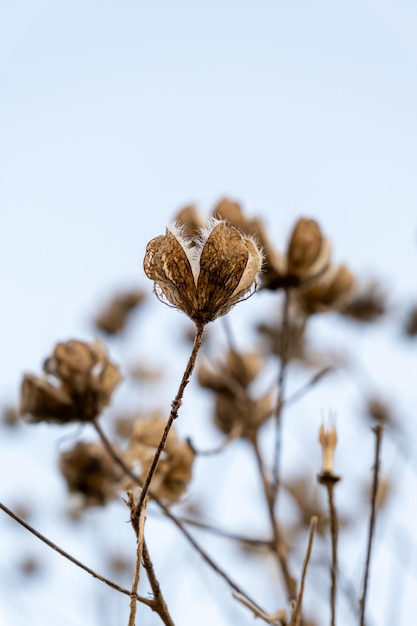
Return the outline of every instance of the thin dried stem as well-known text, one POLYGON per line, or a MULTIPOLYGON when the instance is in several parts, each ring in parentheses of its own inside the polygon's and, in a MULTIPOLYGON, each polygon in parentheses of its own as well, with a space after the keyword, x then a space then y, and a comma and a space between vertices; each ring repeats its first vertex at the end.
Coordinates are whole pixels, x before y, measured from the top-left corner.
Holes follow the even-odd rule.
MULTIPOLYGON (((204 550, 189 532, 181 521, 171 512, 169 508, 165 505, 150 491, 149 495, 168 519, 170 519, 191 545, 202 558, 207 565, 212 569, 235 591, 242 596, 248 599, 253 605, 257 606, 255 601, 236 583, 230 577, 204 550)), ((142 488, 142 483, 132 472, 115 450, 102 429, 95 421, 93 424, 102 441, 112 458, 135 483, 142 488)))
POLYGON ((300 584, 299 591, 295 608, 291 619, 290 626, 299 626, 301 618, 301 613, 303 596, 304 592, 306 575, 311 555, 314 538, 314 535, 316 530, 318 518, 316 516, 312 516, 310 523, 310 529, 308 543, 305 556, 302 573, 300 584))
POLYGON ((143 540, 143 546, 142 553, 143 563, 153 593, 154 609, 158 614, 165 626, 175 626, 175 625, 169 613, 168 608, 161 591, 159 582, 155 574, 154 569, 145 540, 143 540))
POLYGON ((273 493, 265 471, 262 457, 260 453, 258 442, 255 440, 251 440, 252 445, 255 455, 262 483, 273 535, 274 553, 277 557, 284 580, 289 601, 295 600, 297 596, 297 586, 296 581, 290 573, 288 564, 286 547, 278 525, 274 509, 273 493))
POLYGON ((251 610, 255 617, 255 618, 259 618, 271 625, 283 625, 287 623, 286 613, 284 609, 279 609, 276 614, 269 614, 265 612, 257 607, 253 605, 244 598, 233 592, 232 597, 244 606, 251 610))
MULTIPOLYGON (((48 546, 81 569, 113 589, 130 597, 131 591, 122 587, 93 570, 58 546, 35 529, 6 506, 0 502, 0 509, 4 511, 7 515, 48 546)), ((152 608, 153 608, 152 600, 136 595, 136 600, 152 608)))
POLYGON ((375 451, 375 460, 373 476, 373 482, 371 502, 371 513, 370 517, 367 550, 365 565, 365 569, 362 595, 360 601, 360 607, 361 611, 360 616, 360 626, 364 626, 365 622, 365 612, 368 587, 371 556, 374 535, 377 507, 377 496, 379 480, 380 460, 380 455, 382 439, 384 428, 383 422, 380 422, 372 429, 376 436, 375 451))
POLYGON ((274 414, 275 424, 275 436, 274 455, 272 475, 272 484, 271 488, 272 494, 272 504, 276 504, 280 482, 280 463, 281 459, 283 420, 284 392, 289 352, 289 289, 284 289, 284 297, 282 319, 280 361, 280 365, 278 377, 278 397, 276 407, 274 414))
POLYGON ((196 331, 192 350, 189 359, 176 395, 171 405, 171 411, 166 424, 159 444, 145 478, 140 496, 134 515, 138 519, 140 512, 149 491, 151 482, 156 470, 161 454, 164 449, 168 434, 174 421, 178 416, 178 412, 182 402, 183 394, 193 372, 198 352, 201 346, 205 325, 201 324, 196 324, 196 331))
MULTIPOLYGON (((140 576, 140 569, 142 558, 144 539, 144 528, 146 517, 146 512, 147 498, 140 512, 138 523, 138 531, 137 544, 136 559, 134 575, 132 586, 130 604, 130 612, 128 626, 135 626, 135 622, 137 606, 137 602, 136 599, 140 576)), ((134 506, 131 492, 129 495, 131 506, 134 506)))

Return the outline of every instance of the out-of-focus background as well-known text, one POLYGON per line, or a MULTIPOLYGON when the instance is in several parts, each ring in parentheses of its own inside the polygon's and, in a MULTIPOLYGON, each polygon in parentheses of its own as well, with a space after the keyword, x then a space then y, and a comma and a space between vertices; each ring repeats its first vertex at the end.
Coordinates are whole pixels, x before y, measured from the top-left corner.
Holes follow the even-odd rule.
MULTIPOLYGON (((354 273, 365 278, 381 277, 395 311, 417 296, 416 277, 417 222, 417 5, 407 0, 339 3, 277 0, 213 2, 79 2, 4 0, 0 1, 0 252, 1 280, 0 367, 1 401, 15 403, 23 370, 36 371, 57 340, 75 337, 90 339, 94 334, 88 321, 115 287, 148 286, 141 264, 148 240, 162 233, 182 205, 193 202, 206 214, 224 194, 242 202, 247 214, 263 216, 271 237, 281 249, 296 218, 303 214, 316 218, 333 243, 336 259, 347 262, 354 273)), ((56 618, 64 625, 93 623, 97 616, 78 612, 89 603, 74 599, 73 581, 84 575, 76 571, 63 575, 57 587, 37 581, 34 595, 42 598, 33 615, 12 575, 13 555, 8 558, 4 539, 11 532, 29 544, 33 541, 1 518, 2 576, 9 581, 1 595, 0 626, 41 623, 56 618)), ((0 492, 5 501, 34 491, 52 510, 63 489, 60 483, 37 490, 46 473, 32 454, 34 446, 53 464, 61 434, 41 426, 25 431, 25 448, 14 446, 13 433, 2 435, 0 492)), ((364 359, 368 372, 375 372, 377 386, 402 398, 404 411, 415 411, 415 347, 391 347, 392 334, 371 344, 374 330, 355 330, 356 356, 364 359)), ((137 333, 146 353, 157 361, 164 348, 154 337, 137 333)), ((166 320, 165 333, 173 334, 178 314, 155 306, 155 319, 166 320)), ((413 607, 405 589, 404 623, 408 623, 413 607)), ((343 401, 330 396, 329 405, 342 415, 343 401)), ((135 343, 116 348, 133 360, 135 343)), ((84 534, 94 535, 94 519, 84 534)), ((67 542, 79 549, 73 533, 67 542)), ((84 546, 90 539, 83 535, 79 542, 84 546)), ((126 622, 114 616, 113 625, 126 622)), ((328 409, 325 397, 320 407, 328 409)))

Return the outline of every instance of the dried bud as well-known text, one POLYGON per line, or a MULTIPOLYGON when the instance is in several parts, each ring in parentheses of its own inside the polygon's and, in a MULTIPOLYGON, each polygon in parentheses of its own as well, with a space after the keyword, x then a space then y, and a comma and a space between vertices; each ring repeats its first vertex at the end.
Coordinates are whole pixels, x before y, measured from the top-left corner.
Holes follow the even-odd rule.
POLYGON ((337 267, 331 266, 318 281, 318 282, 297 293, 297 300, 304 312, 310 315, 315 313, 322 312, 342 306, 349 296, 354 284, 354 277, 346 266, 342 265, 337 267))
MULTIPOLYGON (((151 483, 151 492, 157 497, 172 502, 177 501, 184 493, 192 477, 192 466, 195 455, 188 443, 180 440, 172 427, 168 434, 164 450, 158 463, 156 471, 151 483)), ((144 481, 147 473, 161 439, 165 426, 165 421, 157 417, 151 417, 150 419, 137 421, 124 459, 129 465, 140 464, 140 480, 144 481)), ((132 484, 127 486, 132 489, 132 484)))
POLYGON ((336 482, 340 479, 334 474, 333 463, 334 454, 337 443, 337 436, 336 429, 331 425, 326 431, 322 424, 319 430, 319 442, 321 446, 323 458, 322 467, 322 471, 319 477, 319 482, 325 483, 326 482, 336 482))
POLYGON ((257 276, 262 266, 262 255, 253 240, 240 234, 235 228, 222 221, 213 220, 207 229, 201 232, 201 237, 197 240, 187 240, 178 227, 167 229, 166 235, 155 238, 147 246, 144 262, 144 269, 147 276, 154 281, 156 294, 160 299, 164 296, 173 306, 183 311, 197 324, 205 324, 228 312, 235 304, 242 300, 255 285, 257 276))
POLYGON ((125 329, 129 314, 144 300, 145 296, 143 292, 138 290, 117 294, 97 316, 94 323, 98 329, 110 335, 116 334, 125 329))
POLYGON ((82 494, 85 505, 102 505, 115 497, 117 493, 117 484, 121 477, 121 470, 117 468, 102 444, 79 442, 72 449, 61 454, 59 462, 60 469, 67 483, 68 490, 72 493, 82 494))
POLYGON ((317 276, 323 273, 329 264, 330 258, 330 244, 324 237, 317 222, 311 219, 300 218, 297 222, 293 230, 289 243, 287 253, 287 273, 301 280, 317 276))
POLYGON ((65 423, 73 421, 90 421, 96 418, 105 406, 109 404, 113 392, 121 377, 118 367, 108 359, 104 346, 99 341, 88 344, 78 341, 73 340, 63 343, 58 343, 51 357, 46 360, 43 367, 45 376, 41 378, 28 374, 24 375, 21 391, 21 414, 28 416, 30 422, 38 422, 45 421, 59 423, 65 423))

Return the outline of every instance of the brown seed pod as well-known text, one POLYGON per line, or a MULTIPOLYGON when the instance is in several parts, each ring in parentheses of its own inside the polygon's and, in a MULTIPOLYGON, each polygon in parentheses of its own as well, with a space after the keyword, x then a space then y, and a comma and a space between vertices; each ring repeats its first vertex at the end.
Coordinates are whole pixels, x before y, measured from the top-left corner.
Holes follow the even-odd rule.
POLYGON ((145 273, 155 284, 155 291, 159 299, 165 297, 173 306, 183 311, 197 324, 205 324, 228 312, 232 307, 246 296, 256 284, 256 279, 262 265, 262 255, 253 240, 244 236, 224 221, 212 220, 208 228, 201 232, 200 239, 192 241, 185 239, 181 230, 177 227, 167 229, 166 235, 155 238, 147 246, 144 262, 145 273))

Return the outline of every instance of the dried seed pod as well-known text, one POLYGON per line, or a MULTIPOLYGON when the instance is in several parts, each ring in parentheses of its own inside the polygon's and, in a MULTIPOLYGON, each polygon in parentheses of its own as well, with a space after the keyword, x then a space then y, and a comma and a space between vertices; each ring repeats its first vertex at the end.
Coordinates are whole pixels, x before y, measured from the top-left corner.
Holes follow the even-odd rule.
POLYGON ((78 442, 72 449, 61 454, 59 462, 60 469, 67 483, 68 491, 82 495, 85 505, 102 505, 115 497, 117 493, 117 485, 122 476, 121 471, 115 464, 101 443, 92 443, 78 442))
POLYGON ((318 281, 305 289, 300 289, 296 295, 298 302, 305 313, 309 315, 316 313, 339 308, 343 306, 350 294, 356 280, 345 265, 330 267, 318 281))
POLYGON ((110 335, 114 335, 124 330, 126 326, 130 313, 140 304, 144 301, 145 295, 143 291, 139 290, 129 291, 130 292, 116 294, 113 298, 96 317, 94 321, 96 328, 110 335))
POLYGON ((287 273, 301 280, 322 274, 329 264, 330 260, 330 245, 327 239, 323 235, 317 222, 311 219, 300 218, 297 222, 294 228, 288 245, 287 254, 287 273))
MULTIPOLYGON (((151 483, 151 492, 159 498, 172 502, 177 501, 184 493, 192 477, 192 467, 195 455, 188 443, 180 440, 172 427, 169 432, 163 452, 161 456, 154 476, 151 483)), ((161 439, 165 426, 165 421, 153 415, 150 419, 136 421, 127 451, 124 456, 126 462, 130 465, 140 464, 139 480, 144 480, 161 439)), ((131 488, 132 484, 127 486, 131 488)))
POLYGON ((385 314, 387 306, 386 303, 386 295, 378 282, 374 281, 352 292, 351 297, 341 311, 342 314, 362 322, 372 322, 376 320, 380 317, 385 314))
POLYGON ((276 289, 282 286, 285 269, 285 258, 277 253, 269 238, 263 221, 259 217, 247 218, 244 214, 240 204, 227 198, 223 198, 218 203, 213 210, 213 216, 226 220, 232 225, 247 235, 254 238, 262 251, 264 257, 264 261, 260 278, 263 288, 270 289, 276 289))
POLYGON ((239 427, 240 436, 247 439, 255 439, 259 428, 272 414, 274 408, 273 397, 273 393, 268 393, 258 399, 253 399, 246 395, 242 397, 235 396, 229 393, 218 393, 216 397, 216 401, 214 417, 214 421, 216 425, 223 433, 228 434, 239 427))
POLYGON ((113 392, 121 377, 118 367, 108 359, 105 348, 101 342, 94 342, 90 344, 74 340, 57 344, 51 357, 46 360, 43 367, 45 375, 41 378, 30 374, 25 374, 22 383, 20 412, 32 422, 38 422, 45 421, 59 423, 65 423, 73 421, 90 421, 96 418, 105 406, 109 404, 113 392))
POLYGON ((223 221, 213 220, 207 229, 202 231, 200 239, 191 241, 186 239, 178 227, 167 229, 166 235, 155 238, 147 246, 144 262, 144 269, 147 276, 154 281, 156 293, 160 298, 164 297, 175 307, 183 311, 197 324, 205 324, 228 312, 232 307, 246 296, 256 284, 256 279, 262 265, 262 255, 253 240, 240 234, 237 230, 223 221))
POLYGON ((198 372, 198 379, 201 386, 218 392, 234 391, 236 383, 243 388, 247 388, 260 372, 262 365, 262 358, 259 352, 252 352, 239 354, 230 350, 226 356, 226 362, 214 363, 210 363, 206 360, 201 362, 198 372))

